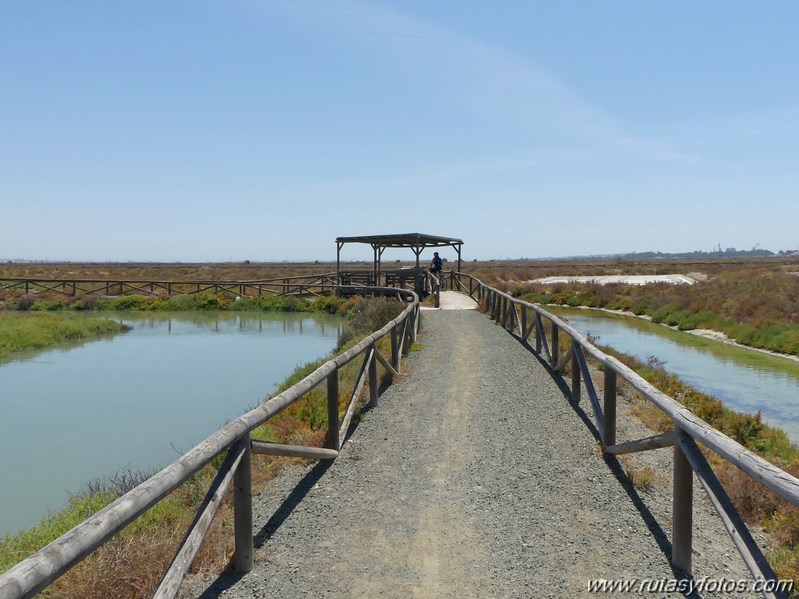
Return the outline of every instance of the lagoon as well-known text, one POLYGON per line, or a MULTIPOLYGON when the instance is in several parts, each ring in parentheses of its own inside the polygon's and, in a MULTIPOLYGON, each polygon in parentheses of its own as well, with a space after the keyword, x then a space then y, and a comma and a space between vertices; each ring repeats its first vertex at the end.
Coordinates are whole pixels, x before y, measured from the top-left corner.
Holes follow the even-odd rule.
POLYGON ((227 313, 203 313, 86 315, 90 317, 111 317, 133 327, 129 332, 93 341, 20 356, 0 367, 0 535, 31 527, 49 512, 65 506, 69 493, 79 492, 85 482, 125 469, 155 470, 168 464, 230 420, 262 402, 298 366, 329 354, 335 348, 343 325, 339 317, 315 314, 235 314, 227 313))
POLYGON ((752 413, 760 411, 764 421, 785 431, 795 444, 799 444, 799 362, 707 339, 632 316, 625 316, 597 310, 569 309, 547 306, 547 310, 564 319, 582 334, 595 337, 598 344, 607 345, 645 362, 651 355, 662 361, 666 370, 675 374, 687 384, 720 400, 728 407, 739 412, 752 413))

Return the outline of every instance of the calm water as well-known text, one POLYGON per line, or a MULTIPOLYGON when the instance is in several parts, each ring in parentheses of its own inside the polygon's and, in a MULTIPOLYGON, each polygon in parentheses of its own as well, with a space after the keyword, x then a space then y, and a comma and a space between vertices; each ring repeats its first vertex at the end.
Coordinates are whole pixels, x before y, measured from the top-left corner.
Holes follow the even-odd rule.
POLYGON ((229 421, 261 402, 299 365, 328 354, 336 345, 341 321, 335 317, 301 314, 259 315, 201 314, 194 313, 152 316, 114 315, 134 328, 130 332, 76 346, 39 353, 0 366, 0 534, 31 526, 50 511, 64 506, 69 492, 79 491, 83 482, 129 467, 146 471, 164 466, 229 421))
POLYGON ((654 356, 665 362, 665 368, 688 384, 721 400, 729 407, 742 412, 753 413, 760 410, 765 421, 783 429, 795 443, 799 443, 799 363, 787 359, 774 357, 700 338, 691 334, 673 331, 663 326, 636 318, 586 310, 570 310, 552 309, 553 313, 565 318, 569 324, 585 335, 589 334, 597 338, 599 343, 632 355, 641 360, 654 356))

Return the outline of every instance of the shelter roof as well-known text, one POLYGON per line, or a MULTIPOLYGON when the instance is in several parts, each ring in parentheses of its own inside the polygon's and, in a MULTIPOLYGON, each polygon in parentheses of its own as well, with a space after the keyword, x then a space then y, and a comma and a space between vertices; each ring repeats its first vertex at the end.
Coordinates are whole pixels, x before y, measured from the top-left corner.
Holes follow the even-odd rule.
POLYGON ((405 234, 375 235, 347 237, 339 237, 335 239, 338 244, 351 243, 365 243, 382 247, 400 248, 435 247, 443 247, 464 244, 461 239, 417 233, 407 233, 405 234))

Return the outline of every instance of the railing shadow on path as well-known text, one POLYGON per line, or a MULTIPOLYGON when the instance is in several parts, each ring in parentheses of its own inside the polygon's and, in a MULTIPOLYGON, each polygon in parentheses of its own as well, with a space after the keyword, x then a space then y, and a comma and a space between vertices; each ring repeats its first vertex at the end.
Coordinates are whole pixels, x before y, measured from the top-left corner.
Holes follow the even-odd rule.
MULTIPOLYGON (((254 534, 253 545, 255 550, 262 549, 272 537, 288 519, 309 493, 322 479, 328 470, 334 463, 326 460, 315 463, 297 483, 289 494, 281 503, 261 529, 254 534)), ((222 593, 237 584, 245 574, 236 572, 234 568, 228 566, 196 599, 216 599, 222 593)), ((342 439, 345 443, 357 429, 358 423, 353 421, 342 439)), ((378 386, 378 397, 382 397, 383 393, 391 386, 386 383, 378 386)), ((374 406, 365 406, 361 412, 362 415, 373 410, 374 406)))
MULTIPOLYGON (((795 581, 778 579, 771 565, 717 476, 705 453, 711 454, 740 470, 752 480, 771 490, 792 506, 799 507, 799 479, 732 439, 697 416, 677 400, 662 392, 618 359, 603 352, 578 331, 540 306, 522 300, 488 285, 466 273, 453 273, 459 287, 481 306, 480 310, 518 340, 535 339, 535 350, 530 343, 525 346, 543 363, 571 404, 577 405, 584 388, 593 417, 586 413, 581 417, 592 419, 596 426, 588 427, 601 446, 603 456, 615 456, 669 447, 673 448, 672 472, 671 553, 670 566, 679 580, 690 580, 692 575, 694 478, 698 479, 706 496, 751 575, 754 583, 752 589, 766 597, 788 597, 795 581), (617 441, 617 386, 620 380, 672 420, 673 428, 663 433, 622 442, 617 441), (600 395, 594 382, 596 375, 588 365, 589 357, 599 365, 604 381, 600 395), (571 386, 563 376, 564 368, 571 361, 571 386)), ((620 464, 606 457, 606 461, 655 533, 657 541, 665 552, 670 542, 662 539, 662 531, 637 494, 623 479, 620 464)))
MULTIPOLYGON (((279 506, 260 530, 255 533, 253 545, 256 550, 263 548, 269 540, 287 520, 308 494, 323 477, 333 462, 325 460, 317 463, 309 469, 279 506)), ((216 599, 221 593, 234 586, 245 574, 239 573, 229 567, 216 578, 212 584, 199 595, 197 599, 216 599)))
MULTIPOLYGON (((672 545, 668 536, 626 475, 621 464, 616 456, 609 454, 604 454, 603 459, 612 474, 628 496, 633 506, 637 510, 667 561, 675 577, 679 579, 692 579, 693 577, 673 564, 671 559, 672 551, 672 545)), ((553 368, 541 355, 537 353, 532 345, 515 332, 509 332, 509 335, 519 342, 532 356, 547 373, 558 388, 569 405, 597 442, 601 444, 601 437, 600 432, 591 418, 583 409, 579 401, 574 401, 573 393, 563 376, 553 368)), ((690 599, 701 599, 701 596, 694 591, 684 596, 690 599)))

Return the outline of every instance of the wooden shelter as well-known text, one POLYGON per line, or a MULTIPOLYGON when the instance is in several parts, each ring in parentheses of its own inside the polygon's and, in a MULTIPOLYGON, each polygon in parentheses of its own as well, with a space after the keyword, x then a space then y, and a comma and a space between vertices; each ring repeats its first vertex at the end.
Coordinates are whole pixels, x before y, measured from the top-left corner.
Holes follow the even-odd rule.
POLYGON ((414 287, 417 291, 421 288, 420 275, 424 269, 420 262, 420 255, 424 250, 429 248, 452 247, 457 253, 457 271, 461 270, 461 248, 463 243, 461 239, 417 233, 377 235, 346 237, 340 237, 336 238, 337 254, 337 279, 340 284, 351 284, 356 283, 391 286, 398 284, 404 287, 406 280, 414 279, 414 287), (341 271, 341 253, 342 247, 349 243, 369 244, 373 250, 374 260, 372 270, 367 272, 349 271, 341 271), (384 251, 389 248, 408 248, 415 254, 415 269, 386 270, 382 268, 382 258, 384 251))

